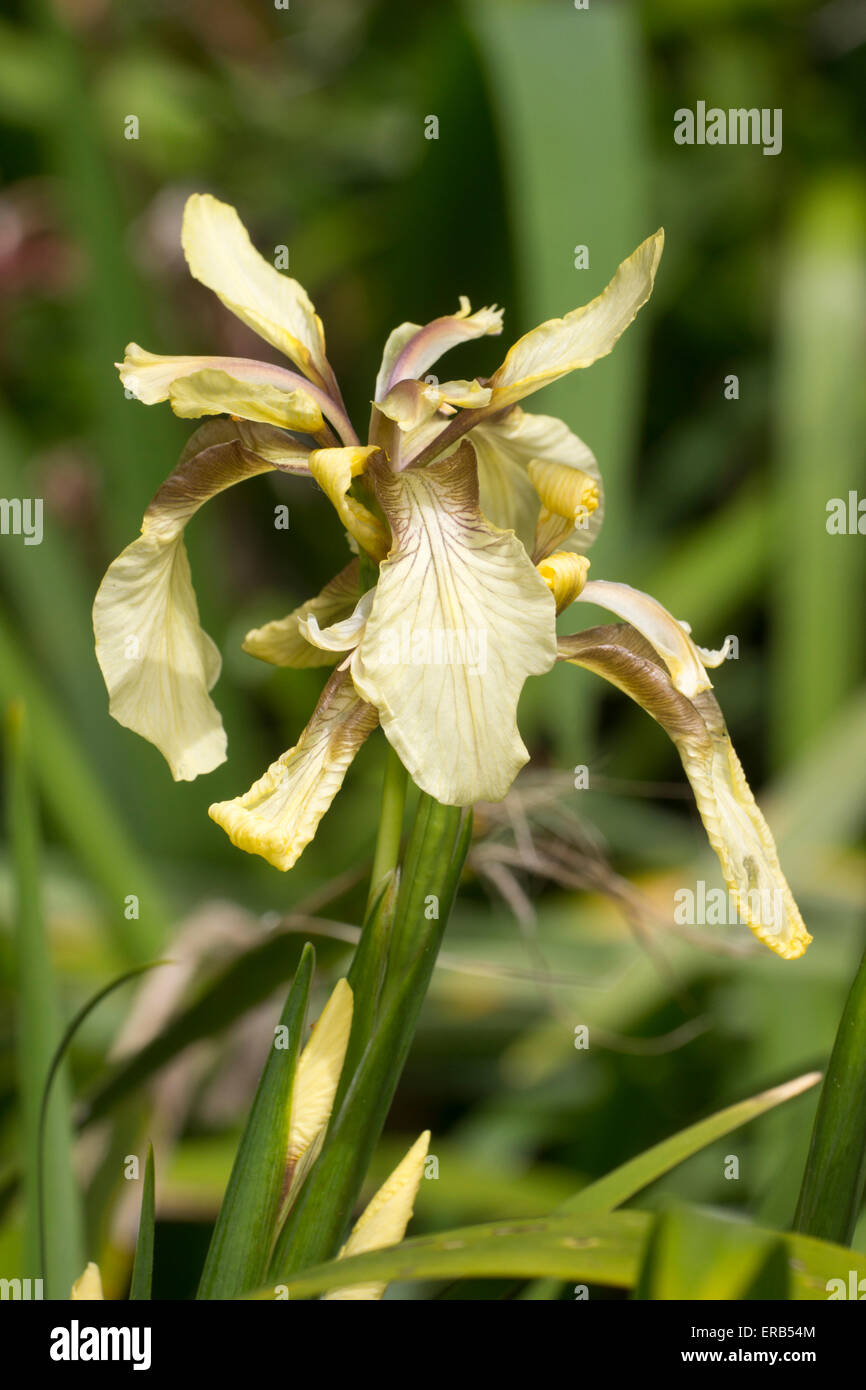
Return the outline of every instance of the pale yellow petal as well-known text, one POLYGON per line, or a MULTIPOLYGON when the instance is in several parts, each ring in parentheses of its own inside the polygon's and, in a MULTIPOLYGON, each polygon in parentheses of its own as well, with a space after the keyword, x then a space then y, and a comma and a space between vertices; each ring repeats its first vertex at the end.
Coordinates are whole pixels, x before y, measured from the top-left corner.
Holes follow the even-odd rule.
POLYGON ((440 356, 459 344, 485 335, 501 333, 503 311, 493 306, 472 312, 469 300, 464 296, 460 296, 460 307, 455 314, 440 317, 423 326, 405 323, 392 333, 387 342, 376 384, 376 401, 382 400, 392 386, 403 380, 417 380, 427 375, 440 356))
POLYGON ((552 595, 514 534, 491 527, 478 510, 478 486, 472 447, 467 444, 443 462, 395 475, 378 466, 374 474, 378 497, 394 534, 394 547, 381 566, 373 608, 351 666, 358 691, 377 708, 385 732, 416 784, 442 803, 463 805, 502 798, 528 755, 516 727, 517 700, 527 675, 547 672, 555 662, 555 608, 552 595))
POLYGON ((547 460, 533 459, 528 466, 529 477, 542 503, 534 537, 532 557, 537 562, 564 545, 577 530, 588 529, 589 519, 598 508, 600 500, 600 490, 594 477, 583 470, 547 460))
POLYGON ((630 696, 661 724, 677 747, 711 845, 719 859, 728 889, 741 917, 763 943, 784 959, 796 959, 804 953, 811 939, 783 873, 771 831, 757 805, 731 741, 720 709, 711 690, 702 690, 690 698, 678 691, 652 645, 626 623, 592 629, 559 640, 562 658, 597 672, 630 696))
MULTIPOLYGON (((413 1211, 414 1204, 423 1174, 430 1140, 430 1131, 425 1131, 372 1199, 354 1227, 338 1258, 344 1258, 365 1253, 399 1243, 403 1238, 413 1211)), ((381 1299, 387 1286, 383 1282, 349 1286, 329 1291, 322 1297, 327 1300, 344 1301, 376 1300, 381 1299)))
POLYGON ((700 659, 698 651, 687 630, 671 616, 663 606, 650 596, 625 584, 606 581, 590 581, 585 586, 577 601, 592 603, 614 613, 629 623, 646 638, 668 667, 675 687, 690 699, 703 690, 711 690, 712 684, 700 659))
POLYGON ((334 664, 334 655, 332 651, 311 645, 306 636, 305 620, 313 616, 320 628, 327 628, 351 616, 360 596, 359 567, 357 559, 353 561, 323 588, 320 594, 301 605, 283 619, 275 620, 258 629, 248 631, 242 649, 254 657, 272 664, 300 669, 334 664))
POLYGON ((231 801, 216 803, 209 808, 209 816, 224 829, 236 847, 261 856, 281 871, 290 869, 313 838, 320 822, 339 789, 352 759, 377 722, 376 711, 358 695, 347 672, 337 671, 329 678, 312 717, 294 748, 283 754, 245 794, 231 801))
POLYGON ((274 386, 241 381, 220 370, 206 369, 174 380, 169 389, 169 398, 173 412, 181 418, 198 418, 205 415, 226 414, 303 433, 314 434, 323 428, 322 414, 312 396, 302 390, 284 391, 274 386))
POLYGON ((347 530, 363 549, 378 559, 388 551, 388 529, 364 505, 349 495, 349 488, 353 478, 364 472, 371 456, 379 452, 375 445, 314 450, 309 456, 310 472, 330 500, 347 530))
POLYGON ((375 596, 375 589, 370 589, 362 595, 352 613, 345 618, 324 628, 320 627, 314 612, 299 621, 300 632, 313 645, 329 652, 340 653, 352 650, 358 645, 366 625, 375 596))
POLYGON ((325 356, 324 339, 321 323, 305 290, 297 281, 281 273, 255 250, 235 209, 211 196, 194 194, 188 199, 184 213, 182 233, 183 248, 192 275, 214 292, 229 310, 321 384, 327 386, 330 374, 325 356))
MULTIPOLYGON (((159 490, 145 513, 141 535, 111 564, 97 592, 93 612, 96 653, 110 697, 110 711, 115 719, 155 744, 168 761, 175 780, 191 780, 225 760, 226 740, 220 716, 208 694, 219 676, 221 660, 217 647, 201 628, 183 536, 184 525, 204 501, 233 484, 268 470, 270 465, 244 448, 237 439, 184 455, 174 472, 159 490)), ((222 429, 201 433, 205 439, 223 434, 222 429)))
POLYGON ((376 408, 388 418, 396 422, 404 432, 416 430, 438 411, 453 412, 453 407, 478 408, 488 405, 491 394, 490 389, 473 380, 450 381, 439 385, 412 380, 404 380, 392 387, 382 401, 376 403, 376 408))
POLYGON ((573 370, 586 367, 610 352, 618 339, 650 297, 664 242, 664 232, 660 229, 622 263, 606 288, 596 299, 561 318, 549 320, 525 335, 514 344, 491 379, 494 403, 504 405, 515 402, 573 370))
POLYGON ((595 508, 578 519, 579 523, 569 535, 555 542, 557 548, 584 552, 592 545, 601 527, 604 511, 602 479, 593 452, 558 418, 524 412, 520 407, 514 407, 498 421, 483 421, 468 434, 477 454, 481 509, 489 521, 503 529, 513 529, 529 552, 534 553, 541 508, 540 498, 530 478, 529 466, 535 459, 578 471, 594 481, 599 496, 595 508))
POLYGON ((83 1272, 73 1284, 70 1294, 70 1301, 104 1301, 104 1296, 100 1272, 97 1263, 90 1261, 83 1272))

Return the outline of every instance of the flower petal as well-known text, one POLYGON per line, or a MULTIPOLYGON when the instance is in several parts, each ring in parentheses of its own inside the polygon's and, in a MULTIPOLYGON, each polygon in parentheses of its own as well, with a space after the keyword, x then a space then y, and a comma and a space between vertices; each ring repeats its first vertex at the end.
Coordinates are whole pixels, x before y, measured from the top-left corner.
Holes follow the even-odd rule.
MULTIPOLYGON (((183 536, 184 525, 205 501, 231 485, 268 470, 273 466, 244 447, 237 438, 201 449, 189 445, 176 469, 158 491, 145 513, 140 534, 110 566, 96 595, 93 612, 96 653, 110 697, 110 711, 115 719, 155 744, 166 757, 175 780, 191 780, 225 760, 226 740, 220 716, 208 695, 220 672, 220 652, 201 628, 183 536)), ((230 421, 219 421, 195 433, 198 443, 236 433, 230 421)))
POLYGON ((340 787, 352 759, 377 722, 376 711, 358 695, 347 672, 337 670, 328 681, 312 716, 294 748, 283 754, 245 794, 233 800, 212 804, 208 815, 224 829, 236 847, 261 856, 278 869, 289 870, 313 838, 320 821, 340 787))
POLYGON ((360 693, 378 708, 383 729, 417 785, 443 803, 461 805, 502 798, 528 755, 515 725, 518 699, 526 676, 550 670, 556 658, 554 601, 515 535, 489 526, 478 509, 478 485, 472 446, 465 444, 443 462, 395 475, 377 465, 373 472, 378 497, 394 533, 394 547, 381 566, 375 600, 362 640, 352 660, 353 678, 360 693))
POLYGON ((535 459, 579 470, 594 481, 598 490, 598 505, 568 537, 556 542, 559 548, 583 552, 592 545, 601 527, 604 511, 602 479, 596 460, 590 449, 558 418, 524 412, 520 407, 514 407, 500 419, 481 422, 467 436, 476 448, 482 512, 490 522, 503 529, 513 529, 530 553, 535 551, 536 531, 541 511, 539 496, 529 476, 529 466, 535 459))
MULTIPOLYGON (((365 1253, 399 1243, 403 1238, 413 1211, 414 1203, 424 1170, 431 1134, 425 1130, 367 1206, 340 1252, 338 1259, 365 1253)), ((383 1283, 369 1283, 334 1289, 324 1294, 322 1299, 340 1301, 381 1299, 387 1286, 383 1283)))
POLYGON ((439 317, 424 326, 405 323, 392 332, 387 342, 376 384, 376 401, 382 400, 393 385, 404 380, 416 380, 422 378, 443 354, 460 343, 489 334, 498 335, 502 330, 503 311, 493 306, 472 313, 469 299, 460 295, 460 307, 456 314, 439 317))
POLYGON ((183 216, 182 243, 191 274, 214 292, 228 309, 326 389, 332 379, 326 358, 322 325, 304 288, 291 277, 281 274, 255 250, 235 209, 211 196, 195 194, 188 199, 183 216))
POLYGON ((379 452, 376 446, 349 447, 314 450, 309 456, 310 472, 328 497, 348 532, 361 547, 377 559, 386 553, 388 546, 387 530, 378 519, 361 503, 348 494, 353 479, 365 471, 370 457, 379 452))
POLYGON ((494 404, 502 405, 519 400, 573 370, 586 367, 610 352, 618 339, 650 297, 664 242, 662 229, 646 240, 622 263, 606 288, 596 299, 561 318, 549 320, 525 335, 514 344, 491 379, 494 404))
POLYGON ((358 645, 366 625, 375 596, 375 588, 367 591, 362 595, 352 613, 345 618, 322 629, 319 624, 316 616, 313 612, 299 622, 299 629, 311 644, 323 650, 335 653, 340 653, 352 650, 358 645))
POLYGON ((751 792, 714 695, 706 688, 690 698, 679 691, 650 644, 629 624, 613 624, 559 639, 561 658, 595 671, 624 691, 662 725, 677 747, 711 845, 718 856, 727 886, 742 918, 763 943, 786 960, 803 955, 811 939, 780 866, 772 834, 751 792))
POLYGON ((590 581, 585 586, 578 599, 604 608, 622 618, 638 630, 663 659, 671 675, 676 689, 691 698, 701 691, 712 689, 712 684, 701 661, 698 650, 685 627, 674 619, 663 606, 650 596, 625 584, 606 581, 590 581))
POLYGON ((318 625, 327 628, 350 617, 360 596, 359 564, 356 558, 326 585, 318 596, 308 600, 283 619, 273 621, 248 633, 242 645, 244 651, 257 658, 276 665, 299 669, 334 664, 333 652, 312 645, 307 638, 305 620, 314 617, 318 625))
POLYGON ((403 380, 392 387, 382 401, 376 403, 376 408, 388 418, 394 421, 406 432, 415 430, 437 412, 452 407, 479 408, 488 404, 491 396, 491 390, 474 380, 451 381, 438 385, 411 380, 403 380))
POLYGON ((221 370, 206 369, 174 380, 168 390, 172 411, 181 418, 198 418, 204 415, 227 414, 308 434, 315 434, 323 428, 322 414, 313 398, 302 390, 284 391, 268 384, 256 384, 240 381, 221 370))

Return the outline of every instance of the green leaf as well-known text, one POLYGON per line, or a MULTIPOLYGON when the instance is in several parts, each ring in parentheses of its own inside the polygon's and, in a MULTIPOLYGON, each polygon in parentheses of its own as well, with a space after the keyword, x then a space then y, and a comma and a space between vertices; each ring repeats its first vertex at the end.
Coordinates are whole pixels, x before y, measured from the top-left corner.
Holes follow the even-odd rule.
POLYGON ((154 1245, 155 1213, 155 1191, 153 1147, 149 1144, 145 1170, 138 1234, 129 1297, 130 1300, 150 1300, 151 1296, 154 1245))
POLYGON ((820 1073, 812 1072, 768 1090, 720 1111, 652 1147, 583 1189, 565 1202, 560 1209, 564 1212, 600 1214, 614 1209, 685 1160, 735 1129, 816 1085, 821 1078, 820 1073))
POLYGON ((675 1207, 659 1215, 649 1239, 636 1290, 636 1297, 658 1300, 725 1300, 759 1299, 826 1300, 833 1281, 841 1279, 848 1289, 851 1270, 858 1280, 866 1273, 866 1256, 823 1241, 754 1226, 725 1214, 691 1207, 675 1207))
POLYGON ((24 1276, 45 1279, 46 1297, 65 1298, 84 1265, 83 1219, 72 1159, 73 1141, 68 1080, 65 1074, 49 1111, 49 1089, 58 1065, 52 1050, 60 1029, 60 1014, 42 907, 40 883, 41 851, 38 811, 31 781, 29 738, 24 704, 16 700, 6 711, 6 817, 10 839, 15 893, 14 932, 18 1003, 17 1052, 19 1101, 22 1136, 22 1167, 25 1201, 24 1276))
MULTIPOLYGON (((273 1281, 288 1288, 290 1298, 303 1298, 355 1283, 421 1279, 450 1279, 477 1277, 525 1278, 547 1275, 627 1289, 634 1283, 651 1218, 640 1212, 625 1212, 596 1217, 552 1217, 522 1221, 504 1221, 456 1229, 407 1241, 398 1246, 330 1262, 273 1281)), ((274 1297, 273 1289, 260 1291, 259 1298, 274 1297)))
POLYGON ((866 1178, 866 957, 865 953, 844 1007, 818 1106, 794 1224, 798 1231, 844 1244, 850 1244, 863 1201, 866 1178))
POLYGON ((721 1215, 685 1207, 661 1213, 654 1225, 634 1293, 635 1298, 643 1300, 708 1300, 740 1301, 755 1297, 786 1300, 790 1296, 785 1246, 781 1238, 772 1233, 757 1232, 746 1224, 721 1215))
POLYGON ((211 1241, 197 1295, 199 1299, 232 1299, 256 1287, 264 1278, 275 1233, 284 1181, 289 1136, 291 1096, 315 962, 314 948, 306 944, 279 1024, 286 1032, 286 1046, 277 1048, 272 1040, 268 1056, 241 1140, 211 1241))

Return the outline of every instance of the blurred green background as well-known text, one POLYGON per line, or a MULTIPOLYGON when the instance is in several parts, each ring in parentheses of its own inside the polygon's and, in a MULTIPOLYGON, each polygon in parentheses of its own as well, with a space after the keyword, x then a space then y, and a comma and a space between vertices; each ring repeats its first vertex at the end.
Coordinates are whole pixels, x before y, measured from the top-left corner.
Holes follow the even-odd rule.
MULTIPOLYGON (((210 503, 188 529, 188 544, 203 623, 225 654, 216 696, 229 736, 229 761, 207 779, 174 785, 158 752, 112 722, 92 646, 89 606, 107 563, 137 532, 143 510, 191 431, 167 410, 125 399, 112 366, 131 339, 156 352, 270 354, 187 274, 177 235, 185 196, 207 190, 235 205, 264 255, 283 244, 325 323, 330 358, 361 431, 384 339, 395 324, 454 311, 459 294, 507 305, 505 337, 458 350, 451 375, 488 374, 519 332, 592 298, 639 241, 663 223, 668 240, 653 301, 609 359, 550 388, 529 407, 562 416, 594 448, 606 481, 607 515, 591 573, 651 591, 709 647, 737 635, 740 653, 714 679, 733 736, 815 941, 804 961, 787 965, 754 944, 745 928, 675 928, 672 893, 701 879, 721 885, 671 745, 642 712, 573 667, 527 685, 520 724, 534 760, 504 807, 481 810, 469 871, 377 1166, 380 1174, 422 1127, 432 1127, 441 1176, 423 1184, 413 1230, 546 1210, 584 1181, 711 1110, 824 1062, 863 940, 866 731, 862 537, 827 535, 827 500, 866 490, 863 381, 866 364, 866 32, 860 7, 845 0, 590 0, 479 0, 414 7, 371 0, 319 0, 282 9, 263 1, 31 0, 0 20, 0 496, 44 498, 43 544, 0 535, 0 702, 24 698, 41 831, 39 889, 59 990, 40 1045, 15 1028, 19 975, 9 843, 0 850, 0 1194, 0 1273, 22 1271, 19 1077, 81 1003, 122 968, 164 953, 179 963, 112 997, 84 1025, 67 1083, 82 1104, 153 1037, 149 1063, 94 1101, 75 1156, 86 1207, 68 1259, 101 1257, 109 1288, 123 1289, 138 1205, 120 1163, 153 1136, 157 1155, 159 1297, 190 1295, 268 1037, 304 938, 318 941, 321 997, 344 966, 363 903, 384 762, 381 734, 369 740, 314 842, 288 877, 233 849, 205 810, 245 789, 300 732, 322 684, 322 673, 274 671, 240 652, 243 633, 311 596, 344 561, 344 541, 325 498, 300 480, 261 478, 210 503), (784 148, 675 146, 673 112, 696 104, 783 109, 784 148), (290 505, 290 531, 273 530, 276 502, 290 505), (577 1025, 590 1026, 590 1050, 574 1050, 577 1025), (589 789, 573 790, 575 766, 589 767, 589 789), (575 269, 576 246, 588 246, 589 268, 575 269)), ((786 1224, 793 1210, 816 1097, 812 1092, 681 1167, 656 1189, 786 1224), (724 1179, 724 1155, 740 1156, 739 1180, 724 1179)))

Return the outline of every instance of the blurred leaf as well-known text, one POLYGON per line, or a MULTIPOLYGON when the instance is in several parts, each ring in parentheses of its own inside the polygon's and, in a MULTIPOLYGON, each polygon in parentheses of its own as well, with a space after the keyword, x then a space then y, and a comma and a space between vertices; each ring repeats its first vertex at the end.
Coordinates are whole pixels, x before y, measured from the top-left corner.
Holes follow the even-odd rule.
POLYGON ((17 701, 6 710, 6 817, 12 850, 16 889, 15 928, 18 1004, 17 1052, 25 1208, 25 1278, 44 1278, 47 1298, 65 1298, 84 1265, 83 1218, 72 1159, 73 1140, 67 1075, 63 1075, 50 1106, 50 1089, 64 1045, 52 1056, 61 1025, 50 952, 41 905, 40 874, 40 836, 36 801, 31 779, 28 728, 25 706, 17 701))
POLYGON ((821 1094, 794 1224, 802 1233, 850 1245, 861 1208, 866 1180, 866 957, 865 953, 843 1011, 821 1094))
POLYGON ((729 1107, 686 1129, 641 1154, 585 1188, 566 1201, 559 1210, 584 1213, 601 1213, 616 1208, 680 1163, 735 1129, 812 1087, 820 1080, 820 1073, 810 1073, 729 1107))
POLYGON ((315 961, 315 950, 306 944, 279 1024, 286 1032, 286 1043, 277 1048, 274 1038, 242 1136, 207 1255, 197 1295, 198 1299, 231 1299, 257 1287, 264 1277, 275 1232, 284 1184, 290 1122, 291 1097, 315 961))
POLYGON ((153 1263, 155 1216, 154 1150, 149 1144, 145 1170, 137 1241, 129 1296, 129 1300, 150 1300, 151 1294, 153 1263))
POLYGON ((776 756, 781 762, 808 747, 834 719, 839 706, 855 685, 863 670, 863 632, 843 614, 830 619, 827 612, 846 595, 863 592, 864 550, 857 537, 827 534, 827 503, 836 496, 848 504, 849 490, 866 483, 866 455, 863 444, 866 413, 862 386, 866 365, 866 191, 862 177, 839 177, 809 187, 796 208, 782 263, 776 426, 778 516, 771 537, 775 570, 774 681, 775 716, 772 727, 776 756))
POLYGON ((785 1300, 790 1296, 783 1240, 777 1235, 756 1231, 747 1225, 716 1214, 689 1208, 676 1208, 659 1215, 650 1235, 634 1296, 644 1300, 715 1300, 740 1301, 755 1297, 785 1300))
POLYGON ((114 942, 121 958, 140 960, 158 950, 165 937, 167 910, 149 868, 125 834, 114 808, 110 805, 62 716, 32 669, 10 628, 0 615, 0 699, 23 697, 38 735, 32 753, 44 800, 91 875, 101 886, 113 908, 108 920, 115 930, 114 942), (132 883, 144 909, 141 919, 127 920, 121 910, 132 883))
MULTIPOLYGON (((87 1105, 84 1123, 89 1124, 102 1117, 192 1044, 204 1038, 216 1036, 257 1004, 270 997, 276 988, 297 970, 304 944, 296 931, 287 931, 275 934, 234 960, 165 1026, 160 1033, 135 1054, 119 1063, 111 1074, 99 1084, 87 1105)), ((345 951, 345 945, 322 939, 319 956, 328 960, 345 951)))

